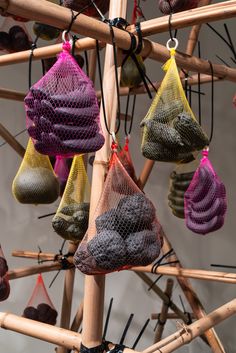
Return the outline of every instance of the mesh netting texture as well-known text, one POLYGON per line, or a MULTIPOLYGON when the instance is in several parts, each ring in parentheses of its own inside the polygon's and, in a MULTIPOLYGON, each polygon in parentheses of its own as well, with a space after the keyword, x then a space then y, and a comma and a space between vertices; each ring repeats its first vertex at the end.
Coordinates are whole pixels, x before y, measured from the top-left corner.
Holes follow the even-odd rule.
POLYGON ((68 160, 69 159, 58 156, 57 155, 54 167, 54 171, 59 181, 60 187, 60 196, 62 196, 65 189, 66 183, 70 172, 68 164, 68 160))
POLYGON ((48 204, 54 202, 58 197, 60 192, 60 188, 58 180, 54 172, 48 156, 40 155, 35 149, 31 139, 29 139, 25 154, 19 169, 13 181, 12 188, 12 192, 14 196, 20 203, 27 204, 48 204))
POLYGON ((168 0, 159 0, 159 8, 162 13, 166 15, 171 13, 172 12, 179 12, 188 10, 197 7, 200 0, 170 0, 170 5, 168 0))
POLYGON ((75 156, 73 161, 68 179, 64 193, 57 211, 52 221, 52 225, 57 234, 61 236, 65 239, 77 242, 83 238, 88 228, 89 212, 90 191, 90 187, 86 171, 84 165, 82 156, 75 156))
POLYGON ((0 30, 0 50, 2 50, 9 53, 22 51, 27 50, 31 48, 32 42, 30 37, 28 34, 26 26, 24 24, 14 20, 10 18, 6 18, 0 30))
MULTIPOLYGON (((121 76, 121 86, 126 87, 131 87, 129 88, 136 87, 142 83, 142 78, 136 64, 130 55, 123 63, 122 65, 121 76)), ((142 57, 140 55, 136 55, 136 58, 142 71, 143 71, 145 74, 146 70, 142 57)))
POLYGON ((226 190, 224 185, 215 172, 208 158, 208 152, 203 150, 203 157, 199 166, 195 173, 192 181, 189 187, 185 193, 185 218, 187 227, 195 233, 204 235, 208 233, 213 232, 219 229, 223 226, 227 208, 226 197, 226 190))
MULTIPOLYGON (((99 15, 95 7, 93 6, 91 1, 89 0, 63 0, 63 6, 70 8, 75 11, 79 12, 88 5, 91 5, 83 11, 83 14, 93 17, 98 17, 99 15)), ((109 0, 94 0, 95 3, 99 9, 103 14, 107 12, 109 9, 109 0)))
POLYGON ((170 162, 180 162, 186 160, 194 160, 192 153, 203 149, 209 142, 208 138, 196 120, 187 100, 180 79, 174 55, 175 51, 171 49, 171 57, 166 63, 164 67, 166 74, 146 116, 140 124, 143 129, 142 138, 142 154, 147 158, 152 160, 170 162))
POLYGON ((34 85, 31 88, 25 99, 25 106, 27 117, 26 123, 29 134, 33 140, 35 148, 39 153, 50 155, 71 156, 77 154, 93 152, 98 150, 104 145, 104 137, 101 129, 98 103, 92 81, 88 78, 76 62, 69 52, 71 47, 69 42, 63 43, 63 51, 59 56, 57 61, 49 71, 34 85))
POLYGON ((54 307, 50 299, 45 286, 44 282, 42 277, 40 273, 38 276, 36 284, 32 295, 26 307, 23 312, 23 317, 34 320, 52 325, 56 325, 57 312, 54 307))
POLYGON ((194 172, 182 173, 178 173, 175 171, 173 171, 170 176, 171 181, 170 184, 170 189, 168 197, 169 202, 168 203, 168 204, 172 211, 173 215, 174 215, 179 218, 185 218, 184 211, 184 195, 189 186, 194 175, 194 172))
POLYGON ((0 301, 4 301, 5 300, 9 297, 10 291, 10 287, 8 278, 7 274, 8 268, 7 262, 3 253, 1 246, 0 247, 0 301))
POLYGON ((154 206, 140 190, 129 176, 122 165, 116 153, 113 153, 103 192, 101 196, 85 237, 79 245, 74 257, 74 261, 77 268, 86 274, 93 274, 106 273, 129 268, 133 266, 144 266, 153 262, 159 255, 162 244, 161 226, 157 220, 154 206), (118 184, 123 187, 117 190, 113 185, 118 184))

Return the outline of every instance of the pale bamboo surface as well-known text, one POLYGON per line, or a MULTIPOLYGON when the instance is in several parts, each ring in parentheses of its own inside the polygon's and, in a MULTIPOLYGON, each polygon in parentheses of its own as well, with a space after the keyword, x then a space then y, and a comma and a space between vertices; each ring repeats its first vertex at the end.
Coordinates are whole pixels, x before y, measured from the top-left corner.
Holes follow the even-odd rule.
POLYGON ((83 318, 83 300, 80 305, 72 322, 70 329, 72 331, 77 332, 81 325, 83 318))
MULTIPOLYGON (((182 319, 179 316, 174 313, 167 313, 166 318, 167 319, 175 320, 180 319, 182 319)), ((151 315, 151 319, 154 320, 156 320, 160 317, 158 316, 162 313, 154 313, 151 315)), ((189 313, 191 319, 194 320, 195 318, 194 314, 193 313, 189 313)))
POLYGON ((25 100, 24 99, 26 94, 24 92, 20 92, 13 90, 2 88, 0 88, 0 98, 8 99, 17 101, 21 102, 25 100))
MULTIPOLYGON (((82 340, 84 345, 89 348, 97 346, 101 343, 102 339, 103 319, 104 298, 105 284, 105 276, 103 275, 95 276, 85 276, 84 299, 83 325, 82 340)), ((105 56, 104 70, 103 85, 106 110, 106 114, 108 121, 108 125, 113 132, 116 120, 117 102, 114 98, 115 82, 115 69, 113 53, 113 47, 107 44, 105 56)), ((104 183, 104 178, 106 171, 105 163, 94 163, 92 179, 90 207, 90 217, 93 215, 100 196, 102 192, 104 183)), ((108 162, 110 151, 110 136, 106 131, 103 116, 102 106, 100 111, 102 126, 105 138, 105 144, 95 155, 95 162, 97 161, 108 162)), ((127 0, 110 0, 109 18, 120 17, 126 17, 127 0)), ((120 69, 117 75, 120 76, 120 69)), ((111 40, 111 36, 109 32, 109 37, 111 40)), ((118 63, 119 61, 119 54, 118 56, 118 63)))
POLYGON ((25 153, 25 149, 16 139, 0 122, 0 135, 10 146, 11 147, 16 151, 19 156, 23 158, 25 153))
MULTIPOLYGON (((169 307, 165 302, 163 302, 161 312, 159 317, 158 315, 158 321, 159 319, 158 325, 155 332, 154 343, 159 342, 161 339, 164 329, 167 318, 169 307)), ((172 279, 167 279, 165 293, 171 301, 174 282, 172 279)))
POLYGON ((21 317, 8 313, 4 313, 0 312, 0 326, 1 328, 13 331, 32 337, 54 344, 62 346, 76 351, 80 351, 81 338, 81 334, 77 333, 40 322, 25 318, 21 317))
POLYGON ((36 252, 30 251, 19 250, 15 250, 10 254, 14 257, 18 257, 32 259, 45 260, 49 260, 53 261, 55 257, 55 254, 53 253, 36 252))
MULTIPOLYGON (((70 327, 71 310, 73 297, 74 282, 75 274, 75 268, 73 267, 65 272, 64 279, 64 283, 63 294, 61 310, 60 327, 65 329, 69 329, 70 327)), ((73 253, 76 251, 77 247, 74 243, 70 242, 69 243, 68 247, 68 251, 69 253, 73 253)), ((66 353, 67 351, 65 347, 60 346, 56 348, 57 353, 66 353)))
POLYGON ((20 268, 8 271, 8 279, 11 280, 22 278, 41 273, 44 273, 54 271, 59 271, 57 270, 61 269, 61 264, 57 262, 53 263, 49 263, 38 265, 36 265, 24 268, 20 268))
POLYGON ((236 299, 233 300, 215 310, 203 318, 196 321, 190 325, 186 326, 183 325, 183 328, 177 332, 171 335, 143 351, 143 353, 155 353, 153 352, 160 353, 158 352, 165 353, 170 353, 181 347, 186 344, 188 344, 195 338, 201 335, 207 331, 221 322, 226 319, 236 314, 236 299))

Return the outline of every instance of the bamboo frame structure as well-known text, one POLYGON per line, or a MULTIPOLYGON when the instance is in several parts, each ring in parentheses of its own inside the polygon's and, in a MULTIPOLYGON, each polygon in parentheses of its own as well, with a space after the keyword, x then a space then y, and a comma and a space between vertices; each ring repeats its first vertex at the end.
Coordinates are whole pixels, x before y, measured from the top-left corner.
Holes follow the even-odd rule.
POLYGON ((16 151, 19 156, 23 158, 25 153, 25 149, 15 138, 0 122, 0 136, 16 151))
MULTIPOLYGON (((158 325, 155 332, 154 343, 158 342, 160 341, 164 330, 165 324, 167 320, 168 310, 169 310, 169 306, 167 303, 163 302, 161 311, 160 316, 157 317, 158 321, 158 325)), ((167 279, 165 293, 169 298, 171 301, 172 292, 174 283, 172 279, 167 279)))
MULTIPOLYGON (((176 320, 177 319, 182 319, 179 316, 174 313, 168 313, 167 312, 166 319, 176 320)), ((154 313, 151 315, 151 319, 153 320, 157 320, 159 317, 161 313, 154 313)), ((188 313, 191 319, 194 320, 195 318, 194 314, 192 313, 188 313)))

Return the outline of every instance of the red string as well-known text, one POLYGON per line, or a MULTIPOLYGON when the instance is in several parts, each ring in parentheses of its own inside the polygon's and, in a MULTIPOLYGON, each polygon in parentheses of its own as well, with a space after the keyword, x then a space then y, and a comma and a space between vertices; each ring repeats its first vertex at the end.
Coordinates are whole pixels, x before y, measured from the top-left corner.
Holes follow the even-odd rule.
POLYGON ((137 20, 137 13, 138 7, 137 0, 134 0, 134 5, 132 15, 132 24, 135 24, 137 20))

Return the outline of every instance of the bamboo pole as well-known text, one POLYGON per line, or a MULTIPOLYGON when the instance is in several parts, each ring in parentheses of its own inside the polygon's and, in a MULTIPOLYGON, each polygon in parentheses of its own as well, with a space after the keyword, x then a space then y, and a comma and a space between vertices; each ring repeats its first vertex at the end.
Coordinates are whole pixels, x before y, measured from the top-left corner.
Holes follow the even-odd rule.
MULTIPOLYGON (((102 336, 104 298, 105 282, 105 275, 97 275, 95 276, 85 276, 84 301, 83 327, 82 338, 83 343, 87 348, 95 347, 101 344, 102 336)), ((102 149, 95 154, 95 161, 93 169, 90 208, 90 216, 94 214, 95 209, 100 196, 103 189, 104 179, 106 171, 106 167, 103 162, 107 162, 109 158, 110 145, 109 136, 105 129, 105 125, 103 117, 103 111, 101 108, 101 118, 103 131, 105 132, 105 143, 102 149)), ((106 113, 108 119, 108 125, 113 132, 116 119, 117 100, 114 101, 115 80, 114 69, 113 47, 111 45, 107 45, 106 49, 104 71, 104 77, 103 81, 104 87, 104 93, 105 105, 107 110, 106 113)), ((110 3, 109 18, 119 17, 126 17, 127 0, 111 0, 110 3)), ((109 40, 111 35, 109 34, 109 40)))
POLYGON ((0 327, 4 329, 13 331, 51 343, 59 345, 79 352, 80 348, 81 340, 81 335, 77 333, 73 332, 47 324, 14 315, 9 313, 0 312, 0 327))
POLYGON ((142 188, 146 183, 151 173, 155 163, 155 161, 146 159, 144 166, 138 179, 137 183, 140 188, 142 188))
POLYGON ((6 89, 2 88, 0 88, 0 98, 8 99, 21 102, 24 101, 25 95, 27 95, 23 92, 20 92, 13 90, 6 89))
POLYGON ((205 332, 209 332, 210 329, 218 324, 224 320, 236 314, 236 299, 234 299, 215 310, 203 318, 202 318, 187 326, 183 326, 183 329, 180 330, 157 343, 142 352, 145 353, 155 353, 153 352, 160 353, 158 352, 165 353, 170 353, 181 347, 186 344, 189 344, 195 338, 201 335, 205 332))
POLYGON ((83 316, 83 302, 81 302, 71 325, 70 330, 71 331, 77 332, 82 322, 83 316))
MULTIPOLYGON (((154 340, 154 343, 159 342, 161 339, 164 329, 167 319, 168 309, 169 311, 169 305, 167 305, 164 301, 163 303, 160 315, 157 319, 158 319, 158 325, 156 329, 154 340)), ((169 299, 171 299, 173 287, 174 283, 172 279, 167 279, 166 287, 165 292, 169 299)))
MULTIPOLYGON (((178 319, 182 319, 179 316, 174 313, 167 313, 166 318, 167 319, 175 320, 178 319)), ((151 319, 153 320, 157 320, 160 316, 161 313, 154 313, 151 315, 151 319)), ((192 313, 188 313, 192 321, 193 319, 194 321, 195 317, 193 313, 192 313)))
MULTIPOLYGON (((70 325, 71 311, 73 295, 74 282, 75 272, 75 268, 73 267, 65 272, 64 285, 62 302, 61 313, 60 327, 64 329, 69 329, 70 325)), ((76 244, 70 242, 68 247, 68 251, 69 253, 73 253, 75 252, 77 248, 76 244)), ((56 352, 59 353, 66 353, 66 348, 62 347, 57 347, 56 352)))
MULTIPOLYGON (((8 11, 14 14, 24 16, 62 29, 66 29, 71 21, 71 12, 66 8, 61 7, 45 0, 41 0, 39 5, 37 0, 9 0, 9 4, 8 11)), ((78 19, 74 21, 72 28, 73 31, 86 35, 111 44, 110 30, 108 25, 100 21, 81 14, 78 19)), ((209 17, 209 7, 215 6, 218 14, 220 18, 224 18, 236 16, 236 0, 229 0, 222 8, 222 3, 198 8, 187 12, 181 23, 187 26, 192 25, 192 15, 197 11, 201 10, 196 23, 201 23, 202 15, 205 21, 215 20, 218 16, 209 17)), ((211 74, 211 69, 208 61, 193 57, 188 56, 179 52, 176 55, 176 61, 179 67, 183 68, 190 71, 194 71, 207 74, 211 74)), ((148 55, 152 59, 163 62, 169 58, 169 52, 166 47, 145 39, 143 41, 143 49, 141 54, 144 56, 148 55)), ((213 64, 213 69, 215 76, 232 81, 236 81, 236 70, 223 65, 213 64)), ((114 28, 115 37, 117 46, 123 49, 128 50, 130 46, 130 34, 117 28, 114 28)), ((168 30, 168 22, 169 16, 165 16, 157 19, 144 22, 141 25, 156 29, 156 24, 164 20, 164 29, 168 30)), ((5 64, 9 64, 15 54, 7 54, 9 55, 5 64)), ((84 41, 93 41, 93 49, 96 42, 90 38, 85 38, 84 41)), ((5 0, 0 0, 0 6, 5 7, 5 0)), ((24 52, 16 53, 21 57, 24 52)), ((173 15, 173 17, 181 15, 181 13, 173 15)), ((3 55, 0 59, 0 65, 2 65, 2 59, 3 55)), ((29 55, 28 50, 27 61, 29 55)))
POLYGON ((25 153, 25 149, 15 138, 0 122, 0 135, 12 148, 13 149, 17 152, 17 154, 23 158, 25 153))
POLYGON ((173 312, 174 311, 186 324, 188 321, 186 316, 171 300, 170 302, 170 298, 155 284, 156 285, 152 285, 153 283, 153 282, 146 274, 139 272, 135 272, 149 287, 152 286, 152 289, 162 300, 165 304, 169 306, 173 312))
POLYGON ((17 279, 29 276, 36 274, 43 273, 60 270, 61 268, 61 264, 57 262, 54 263, 53 263, 31 266, 29 267, 16 269, 8 271, 7 276, 8 274, 8 279, 11 280, 17 279))
POLYGON ((18 250, 14 250, 11 255, 14 257, 18 257, 32 259, 45 260, 49 260, 53 261, 55 257, 55 254, 53 253, 36 252, 30 251, 18 250))

